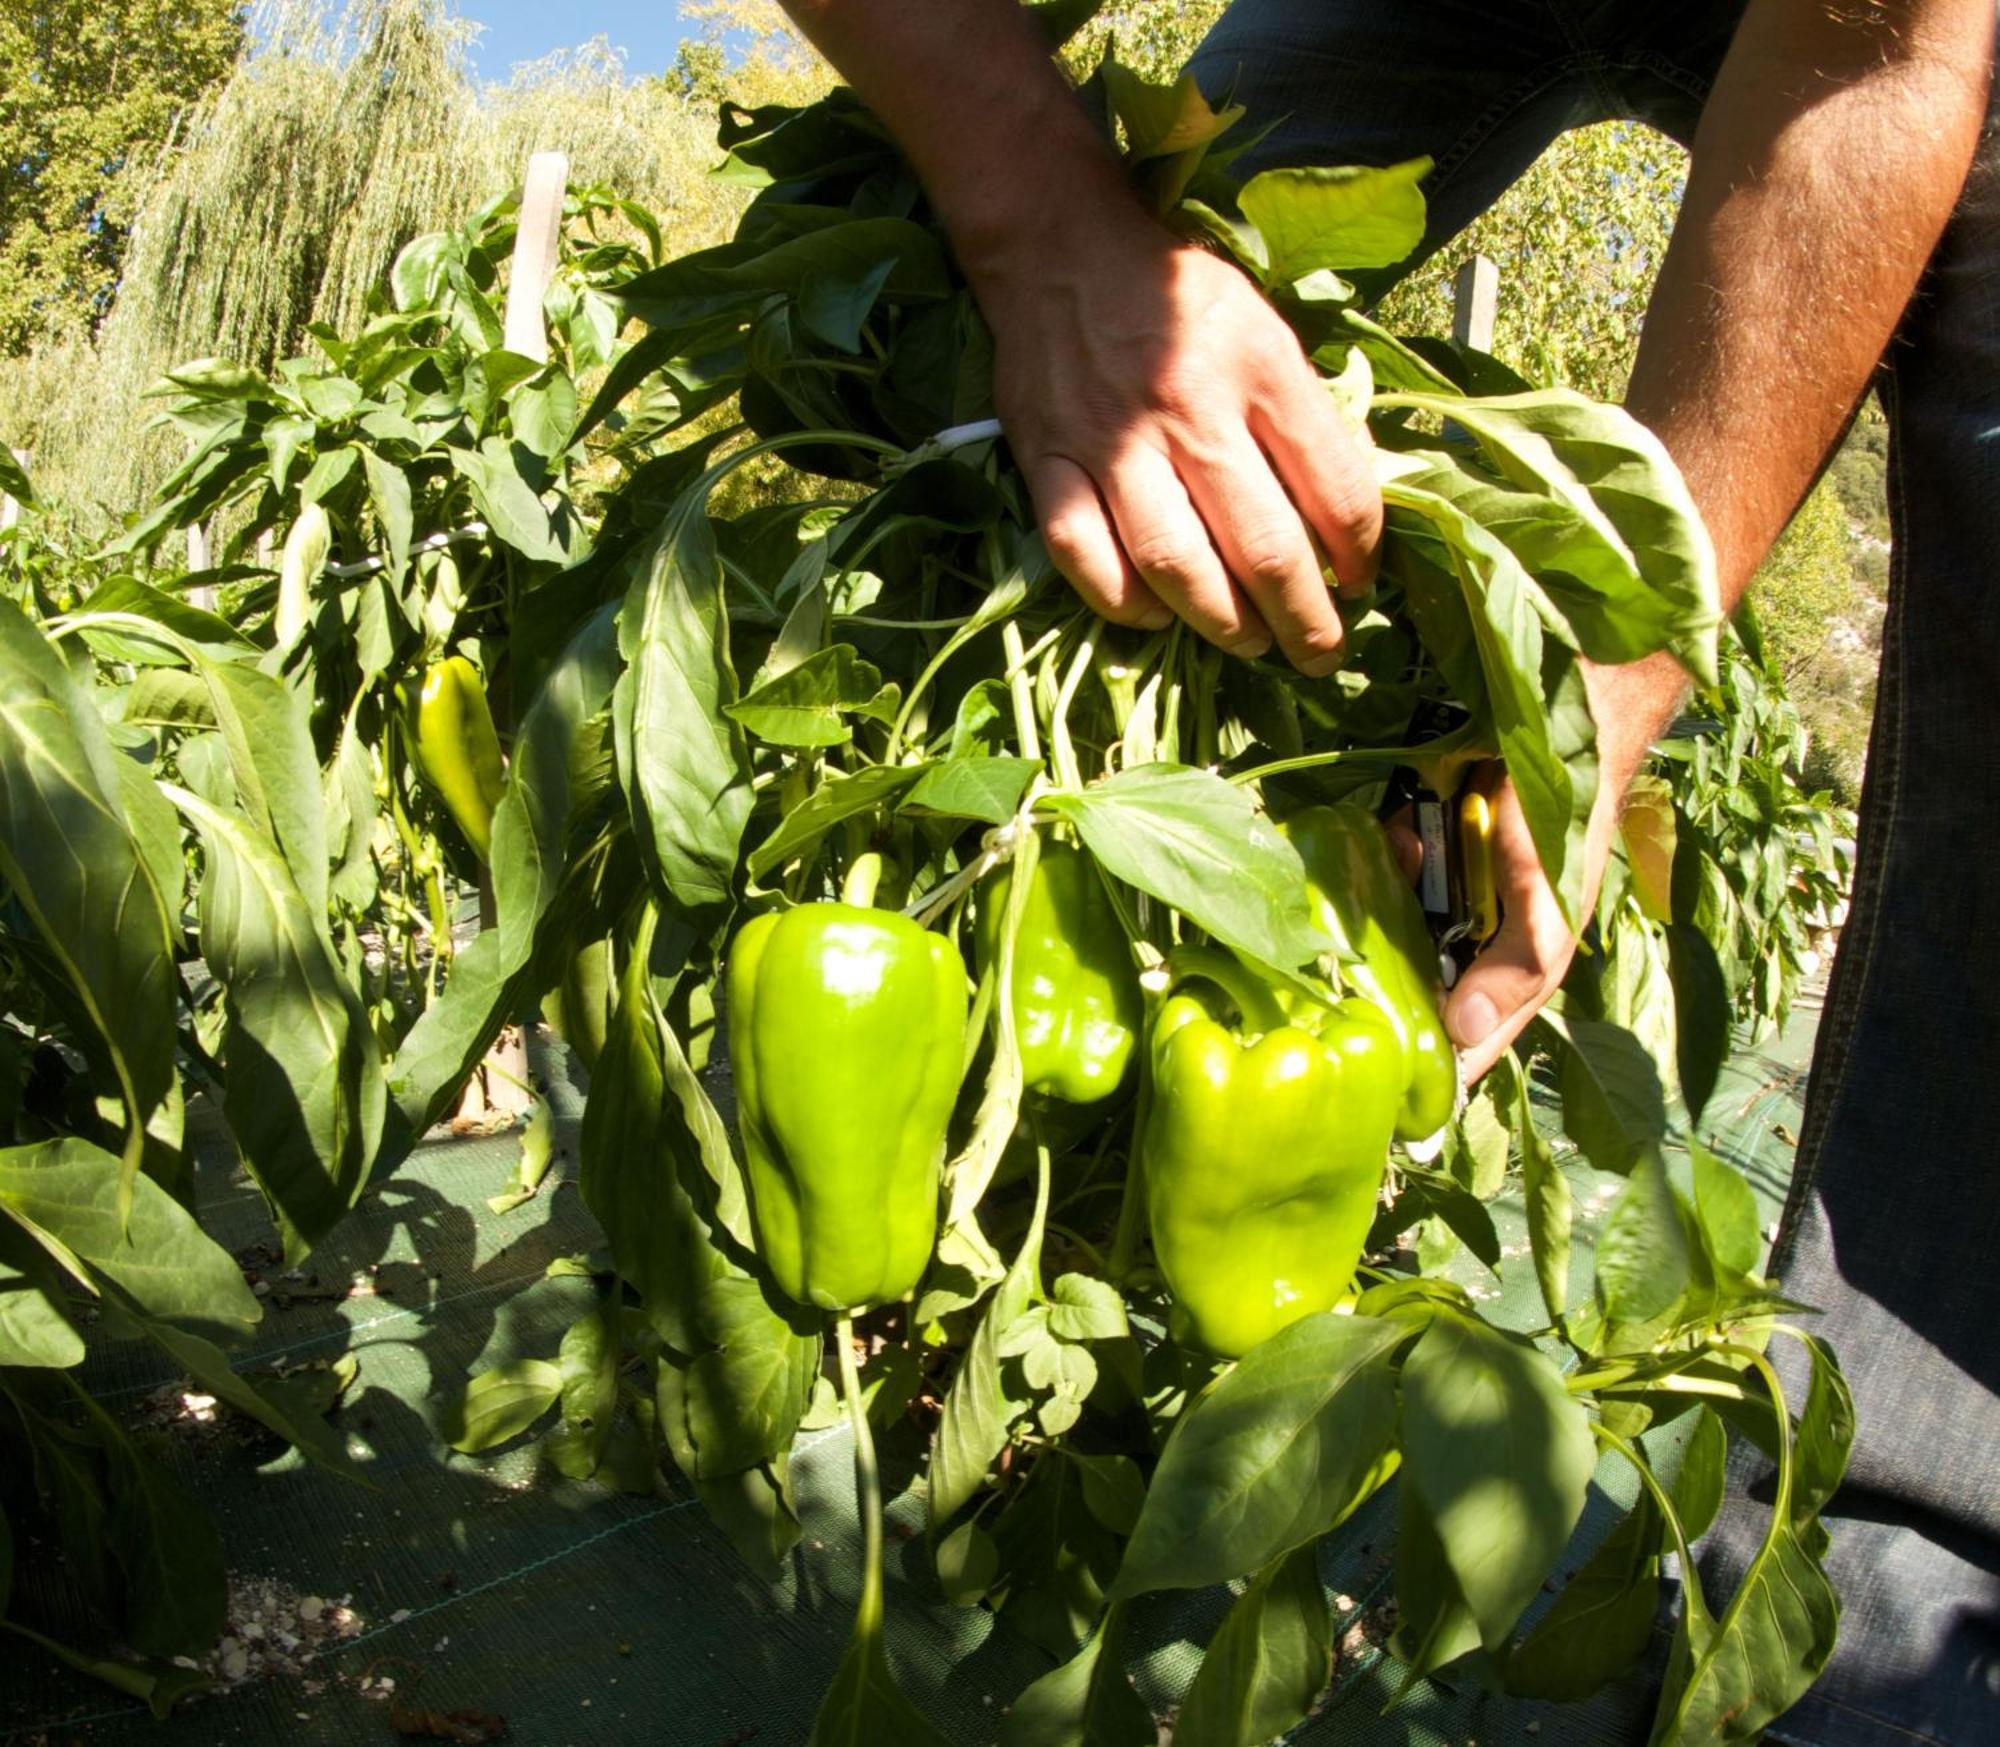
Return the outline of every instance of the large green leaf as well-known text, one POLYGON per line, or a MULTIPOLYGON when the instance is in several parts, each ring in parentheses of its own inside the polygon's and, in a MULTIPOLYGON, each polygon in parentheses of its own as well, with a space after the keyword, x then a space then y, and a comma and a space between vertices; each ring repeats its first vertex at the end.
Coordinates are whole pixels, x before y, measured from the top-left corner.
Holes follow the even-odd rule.
POLYGON ((217 728, 228 751, 236 801, 257 833, 279 848, 300 897, 316 917, 326 912, 328 897, 328 848, 319 763, 311 736, 308 695, 245 663, 215 659, 196 649, 198 668, 209 688, 217 728))
POLYGON ((1161 900, 1218 940, 1272 966, 1290 969, 1314 959, 1330 945, 1313 924, 1298 853, 1259 810, 1247 790, 1202 769, 1155 763, 1126 770, 1080 791, 1051 794, 1046 805, 1074 826, 1097 861, 1115 877, 1161 900))
POLYGON ((182 1124, 181 1092, 173 1055, 178 982, 172 921, 125 815, 113 752, 95 708, 52 648, 11 601, 0 601, 0 877, 27 912, 96 1035, 77 1039, 87 1049, 100 1047, 130 1124, 124 1159, 125 1188, 138 1170, 149 1131, 166 1154, 178 1153, 182 1124))
POLYGON ((999 1747, 1154 1747, 1159 1735, 1154 1717, 1128 1681, 1118 1648, 1122 1610, 1115 1608, 1072 1658, 1030 1684, 1012 1703, 999 1735, 999 1747))
POLYGON ((1576 1703, 1632 1671, 1649 1645, 1658 1608, 1662 1518, 1650 1492, 1642 1489, 1638 1501, 1564 1587, 1555 1603, 1510 1655, 1505 1669, 1508 1691, 1525 1697, 1576 1703))
POLYGON ((327 1234, 361 1192, 382 1137, 388 1095, 379 1047, 358 996, 346 980, 327 933, 324 911, 311 909, 273 845, 239 818, 174 787, 169 794, 201 832, 207 862, 199 909, 203 954, 225 993, 224 1107, 245 1161, 270 1204, 291 1258, 300 1257, 327 1234))
POLYGON ((1262 236, 1267 250, 1266 281, 1273 285, 1291 284, 1318 270, 1345 271, 1392 266, 1409 255, 1423 238, 1427 208, 1418 184, 1433 166, 1430 158, 1418 158, 1388 167, 1288 167, 1263 171, 1245 182, 1238 196, 1243 214, 1262 236))
MULTIPOLYGON (((67 1368, 82 1363, 85 1343, 65 1311, 62 1276, 42 1250, 21 1230, 0 1219, 0 1366, 67 1368)), ((0 1616, 5 1612, 5 1581, 0 1579, 0 1616)))
POLYGON ((1657 1152, 1639 1161, 1607 1217, 1597 1243, 1596 1287, 1608 1322, 1615 1324, 1646 1324, 1664 1315, 1683 1299, 1693 1280, 1688 1233, 1680 1204, 1657 1152))
POLYGON ((1325 1313, 1303 1318, 1253 1350, 1202 1395, 1176 1425, 1160 1460, 1113 1592, 1121 1597, 1159 1588, 1198 1588, 1258 1569, 1331 1529, 1370 1494, 1391 1469, 1395 1444, 1395 1350, 1410 1334, 1404 1323, 1366 1316, 1325 1313))
POLYGON ((1327 1596, 1319 1575, 1317 1542, 1308 1542, 1260 1572, 1232 1607, 1211 1641, 1180 1711, 1174 1735, 1175 1747, 1234 1747, 1273 1740, 1302 1721, 1332 1678, 1334 1658, 1327 1596))
POLYGON ((1601 597, 1605 613, 1649 617, 1667 632, 1667 644, 1697 679, 1714 685, 1721 612, 1715 555, 1703 521, 1674 462, 1656 436, 1620 407, 1594 401, 1569 389, 1552 388, 1505 396, 1474 398, 1405 394, 1390 396, 1381 405, 1415 407, 1449 418, 1473 435, 1492 464, 1512 485, 1553 498, 1595 532, 1607 547, 1629 554, 1632 568, 1661 604, 1652 609, 1635 602, 1622 587, 1601 597))
POLYGON ((742 731, 724 712, 738 695, 721 592, 722 574, 708 517, 698 502, 677 506, 639 567, 619 618, 619 642, 628 665, 613 698, 619 770, 643 849, 675 901, 694 910, 712 909, 729 902, 742 834, 752 805, 749 759, 742 731))
POLYGON ((1443 1311, 1433 1317, 1402 1367, 1403 1484, 1420 1498, 1455 1584, 1486 1648, 1497 1651, 1561 1554, 1578 1517, 1595 1461, 1595 1446, 1583 1405, 1570 1397, 1552 1363, 1532 1346, 1466 1314, 1443 1311))
POLYGON ((725 707, 725 714, 765 743, 797 747, 826 747, 846 744, 853 735, 847 716, 872 712, 883 692, 881 674, 849 644, 839 644, 814 651, 725 707))
POLYGON ((490 1368, 471 1378, 461 1398, 453 1404, 441 1429, 447 1443, 461 1453, 476 1454, 500 1445, 532 1427, 557 1401, 563 1388, 563 1374, 557 1365, 542 1359, 524 1358, 490 1368))
POLYGON ((152 1316, 172 1324, 236 1340, 259 1322, 263 1311, 231 1256, 203 1231, 192 1214, 148 1178, 134 1182, 128 1217, 120 1215, 120 1160, 75 1136, 0 1150, 0 1215, 8 1216, 62 1265, 83 1264, 85 1280, 99 1273, 152 1316))

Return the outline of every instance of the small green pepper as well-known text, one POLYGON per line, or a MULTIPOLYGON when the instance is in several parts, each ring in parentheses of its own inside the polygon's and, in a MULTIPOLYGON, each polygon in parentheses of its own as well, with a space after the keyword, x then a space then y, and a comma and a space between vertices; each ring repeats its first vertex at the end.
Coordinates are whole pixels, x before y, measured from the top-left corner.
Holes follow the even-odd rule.
POLYGON ((1304 861, 1316 921, 1342 948, 1341 979, 1387 1013, 1405 1056, 1406 1083, 1396 1123, 1396 1137, 1409 1142, 1429 1139, 1451 1119, 1459 1092, 1456 1057, 1441 1019, 1438 956, 1417 898, 1398 864, 1384 828, 1369 811, 1351 804, 1312 807, 1286 820, 1281 827, 1304 861))
POLYGON ((465 657, 454 655, 431 664, 424 674, 419 692, 407 712, 411 750, 420 778, 446 810, 482 863, 490 858, 492 821, 505 783, 504 763, 479 671, 465 657))
POLYGON ((916 1286, 933 1252, 946 1132, 961 1075, 968 1004, 964 964, 950 942, 898 913, 825 901, 757 916, 736 935, 727 970, 729 1040, 754 1226, 760 1253, 779 1289, 799 1304, 845 1313, 902 1298, 916 1286))
POLYGON ((1305 1315, 1332 1308, 1350 1283, 1374 1216, 1402 1086, 1402 1055, 1387 1017, 1370 1001, 1345 999, 1310 1020, 1292 1021, 1262 979, 1218 951, 1177 952, 1170 963, 1179 978, 1210 985, 1215 993, 1177 988, 1163 1002, 1151 1036, 1152 1083, 1141 1148, 1154 1254, 1175 1300, 1175 1329, 1219 1357, 1236 1358, 1305 1315))
MULTIPOLYGON (((1030 882, 1014 957, 1011 1000, 1027 1090, 1079 1105, 1110 1097, 1125 1079, 1144 1020, 1143 997, 1126 935, 1090 856, 1079 847, 1053 838, 1043 841, 1030 882)), ((974 937, 975 956, 982 975, 996 963, 1012 875, 1011 867, 1001 870, 983 889, 974 937)))

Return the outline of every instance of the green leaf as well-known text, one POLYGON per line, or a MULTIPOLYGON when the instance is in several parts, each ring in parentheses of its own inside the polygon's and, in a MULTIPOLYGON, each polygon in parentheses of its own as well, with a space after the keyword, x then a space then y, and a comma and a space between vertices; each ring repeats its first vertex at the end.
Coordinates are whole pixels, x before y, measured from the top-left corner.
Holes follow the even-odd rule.
POLYGON ((1755 1194, 1744 1177, 1690 1135, 1687 1146, 1691 1164, 1695 1215, 1712 1257, 1727 1272, 1739 1276, 1752 1275, 1763 1261, 1764 1249, 1755 1194))
POLYGON ((1606 1219, 1597 1246, 1597 1288, 1608 1323, 1644 1324, 1666 1315, 1686 1294, 1694 1278, 1682 1209, 1656 1152, 1637 1165, 1606 1219))
POLYGON ((1534 1267, 1544 1306, 1552 1323, 1561 1326, 1568 1309, 1573 1203, 1569 1182, 1558 1166, 1547 1141, 1535 1123, 1524 1074, 1517 1057, 1510 1051, 1495 1065, 1516 1083, 1517 1091, 1513 1101, 1514 1131, 1522 1162, 1522 1192, 1534 1267))
MULTIPOLYGON (((1699 682, 1717 682, 1717 639, 1722 617, 1714 552, 1703 521, 1674 462, 1656 436, 1620 407, 1596 402, 1570 389, 1552 388, 1511 395, 1479 398, 1391 395, 1377 405, 1418 407, 1447 416, 1473 435, 1494 467, 1513 484, 1554 498, 1629 556, 1630 567, 1665 609, 1666 643, 1699 682)), ((1623 603, 1611 600, 1606 609, 1616 612, 1623 603)))
POLYGON ((12 1620, 0 1619, 0 1627, 35 1645, 85 1675, 147 1704, 155 1720, 165 1721, 179 1699, 214 1686, 215 1678, 198 1669, 187 1669, 164 1659, 149 1658, 139 1663, 84 1653, 12 1620))
POLYGON ((1802 1528, 1823 1510, 1843 1480, 1856 1431, 1855 1409, 1852 1394, 1830 1346, 1816 1336, 1799 1336, 1809 1353, 1811 1368, 1808 1396, 1797 1425, 1791 1506, 1793 1521, 1802 1528))
POLYGON ((1681 1536, 1691 1543, 1707 1533, 1719 1513, 1725 1494, 1729 1444, 1727 1431, 1719 1415, 1706 1404, 1698 1410, 1683 1450, 1681 1464, 1672 1489, 1673 1506, 1679 1519, 1681 1536))
POLYGON ((1334 1658, 1327 1598, 1319 1576, 1317 1542, 1309 1542, 1262 1570, 1234 1604, 1211 1640, 1180 1711, 1174 1734, 1175 1747, 1234 1747, 1271 1740, 1302 1722, 1332 1678, 1334 1658))
POLYGON ((413 514, 410 481, 404 470, 372 448, 364 448, 361 454, 371 502, 386 543, 386 578, 392 590, 400 591, 408 566, 413 530, 413 514))
POLYGON ((316 918, 326 911, 328 899, 328 849, 319 762, 312 737, 309 695, 245 663, 218 659, 200 649, 190 652, 209 691, 211 708, 229 758, 234 800, 256 832, 282 852, 285 867, 304 902, 316 918))
POLYGON ((844 716, 865 710, 881 689, 881 675, 873 665, 861 659, 852 645, 842 644, 816 650, 724 708, 724 713, 765 743, 797 747, 825 747, 846 744, 853 735, 844 716))
POLYGON ((1567 1046, 1559 1050, 1558 1081, 1563 1101, 1565 1131, 1598 1169, 1622 1174, 1654 1153, 1668 1131, 1665 1098, 1656 1066, 1642 1043, 1626 1028, 1544 1009, 1538 1018, 1567 1046))
POLYGON ((1200 1588, 1263 1566, 1333 1528, 1376 1488, 1390 1469, 1395 1445, 1395 1350, 1410 1334, 1403 1324, 1369 1316, 1323 1313, 1302 1318, 1247 1354, 1191 1406, 1169 1437, 1113 1590, 1118 1597, 1164 1588, 1200 1588))
POLYGON ((1038 760, 1012 757, 958 756, 926 767, 900 803, 904 809, 918 809, 947 817, 969 818, 997 826, 1014 818, 1029 785, 1042 768, 1038 760))
POLYGON ((952 1747, 948 1742, 898 1689, 888 1663, 878 1614, 873 1618, 859 1617, 845 1653, 819 1709, 806 1747, 905 1747, 952 1747))
MULTIPOLYGON (((64 1310, 65 1296, 62 1277, 25 1233, 0 1220, 0 1365, 66 1369, 80 1364, 85 1356, 84 1342, 64 1310)), ((0 1616, 5 1613, 4 1545, 0 1545, 0 1616)), ((4 1522, 0 1522, 0 1542, 4 1542, 4 1522)))
MULTIPOLYGON (((1582 834, 1595 790, 1593 732, 1579 679, 1573 682, 1567 708, 1580 714, 1574 723, 1557 723, 1552 706, 1565 668, 1560 656, 1545 650, 1545 623, 1534 607, 1534 584, 1511 549, 1451 500, 1405 479, 1389 477, 1382 483, 1391 526, 1401 537, 1423 541, 1422 524, 1429 523, 1431 558, 1456 581, 1483 683, 1486 705, 1539 856, 1567 916, 1578 922, 1583 879, 1582 834), (1566 758, 1555 743, 1560 728, 1586 757, 1566 758), (1545 665, 1559 684, 1546 683, 1545 665)), ((1434 633, 1419 620, 1428 642, 1434 633)), ((1443 666, 1448 652, 1434 649, 1443 666)))
POLYGON ((116 1157, 74 1136, 0 1150, 0 1209, 63 1266, 81 1262, 80 1278, 102 1275, 155 1317, 234 1341, 258 1323, 263 1312, 232 1258, 171 1195, 144 1176, 133 1182, 129 1218, 119 1216, 120 1162, 116 1157))
POLYGON ((947 1600, 954 1606, 971 1607, 984 1599, 999 1570, 999 1555, 992 1537, 974 1518, 967 1518, 938 1542, 933 1556, 936 1575, 947 1600))
POLYGON ((1051 1332, 1066 1341, 1086 1341, 1121 1337, 1130 1332, 1122 1296, 1117 1289, 1104 1280, 1070 1272, 1058 1277, 1051 1288, 1048 1323, 1051 1332))
POLYGON ((1119 1454, 1087 1455, 1065 1450, 1066 1457, 1078 1470, 1084 1504, 1098 1521, 1119 1537, 1132 1534, 1144 1505, 1146 1485, 1133 1458, 1119 1454))
POLYGON ((1047 1203, 1047 1180, 1044 1172, 1032 1220, 1014 1260, 992 1296, 950 1387, 934 1441, 929 1477, 929 1519, 933 1534, 970 1502, 984 1484, 987 1470, 1006 1445, 1012 1425, 1025 1413, 1028 1403, 1008 1392, 999 1355, 1003 1337, 1027 1309, 1039 1286, 1041 1250, 1047 1203))
POLYGON ((223 1102, 234 1136, 283 1233, 288 1258, 299 1259, 330 1231, 364 1188, 382 1136, 388 1096, 379 1045, 360 999, 345 977, 326 930, 324 911, 311 908, 272 845, 237 818, 176 787, 168 794, 199 829, 207 855, 199 908, 203 954, 224 991, 228 1074, 223 1102))
POLYGON ((488 1450, 528 1430, 558 1401, 564 1379, 558 1366, 545 1360, 527 1358, 496 1366, 473 1377, 441 1429, 450 1447, 471 1455, 488 1450))
POLYGON ((789 1456, 781 1454, 766 1464, 719 1477, 694 1479, 691 1484, 705 1511, 759 1580, 773 1584, 782 1576, 784 1559, 801 1538, 802 1530, 794 1507, 789 1478, 789 1456))
POLYGON ((0 493, 11 497, 25 507, 35 507, 37 500, 28 474, 10 445, 0 440, 0 493))
POLYGON ((552 461, 568 447, 578 416, 577 392, 571 377, 558 366, 550 366, 546 377, 517 387, 508 398, 513 434, 534 453, 552 461))
POLYGON ((1426 219, 1425 200, 1417 185, 1433 166, 1427 156, 1387 167, 1290 167, 1263 171, 1246 181, 1237 195, 1243 214, 1263 238, 1267 251, 1266 284, 1289 285, 1322 268, 1336 272, 1393 266, 1409 255, 1422 240, 1426 219))
POLYGON ((811 273, 802 281, 798 297, 798 316, 804 329, 851 355, 859 355, 861 333, 867 319, 897 266, 892 256, 859 271, 838 269, 811 273))
POLYGON ((126 1635, 133 1647, 150 1656, 191 1655, 212 1645, 226 1621, 228 1589, 216 1520, 165 1463, 137 1447, 81 1387, 72 1384, 72 1395, 94 1427, 105 1457, 105 1478, 110 1507, 106 1525, 123 1580, 120 1607, 126 1635))
POLYGON ((94 1032, 77 1039, 86 1050, 101 1047, 107 1089, 122 1095, 131 1126, 122 1169, 127 1184, 137 1171, 149 1130, 163 1149, 177 1154, 182 1124, 181 1094, 174 1059, 178 977, 173 928, 143 852, 127 822, 113 753, 97 710, 51 647, 12 601, 0 601, 0 879, 27 914, 94 1032))
POLYGON ((837 823, 888 804, 919 780, 928 767, 920 764, 897 766, 867 766, 851 774, 826 781, 788 815, 774 831, 748 855, 746 866, 750 879, 759 882, 817 844, 837 823))
POLYGON ((446 452, 454 469, 465 479, 479 513, 497 539, 532 561, 560 564, 568 562, 567 523, 561 530, 524 472, 522 460, 503 439, 487 438, 476 451, 451 446, 446 452))
POLYGON ((1159 1731, 1153 1715, 1129 1683, 1117 1648, 1122 1638, 1122 1610, 1114 1607, 1071 1659, 1035 1681, 1014 1700, 1001 1727, 997 1747, 1155 1747, 1159 1731))
POLYGON ((536 1196, 551 1164, 553 1155, 553 1118, 550 1103, 538 1094, 533 1101, 528 1119, 522 1130, 520 1151, 511 1183, 502 1193, 488 1198, 487 1205, 495 1215, 504 1215, 536 1196))
POLYGON ((1531 1345, 1464 1314, 1441 1310, 1431 1321, 1404 1363, 1401 1373, 1403 1485, 1419 1496, 1453 1578, 1485 1647, 1497 1651, 1559 1557, 1579 1516, 1597 1453, 1583 1405, 1571 1398, 1551 1363, 1531 1345))
POLYGON ((1659 1600, 1662 1517, 1650 1491, 1642 1488, 1637 1502, 1563 1588, 1554 1605, 1513 1651, 1506 1665, 1507 1691, 1523 1697, 1576 1703, 1631 1672, 1649 1646, 1659 1600))
POLYGON ((1246 790, 1209 772, 1177 765, 1154 764, 1125 770, 1080 792, 1050 794, 1046 805, 1074 825, 1093 855, 1111 875, 1161 900, 1219 941, 1269 965, 1288 970, 1316 958, 1329 944, 1313 925, 1299 855, 1258 810, 1246 790))
POLYGON ((678 903, 693 909, 714 908, 730 900, 741 838, 752 804, 748 751, 740 728, 725 715, 737 692, 722 601, 722 574, 708 517, 698 504, 678 506, 638 569, 619 617, 619 643, 628 665, 613 694, 618 764, 643 850, 678 903))
POLYGON ((1730 1052, 1733 1008, 1726 979, 1713 945, 1701 931, 1688 924, 1674 923, 1666 930, 1676 1029, 1676 1065, 1690 1124, 1699 1122, 1730 1052))
POLYGON ((589 1454, 588 1471, 595 1472, 612 1432, 618 1396, 618 1373, 622 1355, 619 1301, 615 1297, 604 1302, 571 1325, 561 1340, 556 1364, 560 1375, 560 1403, 565 1426, 577 1429, 589 1454))

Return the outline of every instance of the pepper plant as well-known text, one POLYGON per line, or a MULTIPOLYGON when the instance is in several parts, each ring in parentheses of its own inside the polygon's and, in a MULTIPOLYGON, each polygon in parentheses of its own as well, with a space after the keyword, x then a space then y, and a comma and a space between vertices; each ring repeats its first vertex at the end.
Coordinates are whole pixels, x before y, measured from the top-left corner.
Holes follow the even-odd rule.
MULTIPOLYGON (((954 1601, 992 1606, 1061 1660, 1013 1705, 1002 1741, 1152 1742, 1156 1725, 1121 1676, 1120 1631, 1137 1595, 1251 1577, 1186 1699, 1177 1740, 1260 1742, 1302 1718, 1331 1666, 1312 1547, 1394 1476, 1400 1652, 1413 1678, 1460 1661, 1516 1691, 1574 1698, 1630 1670, 1646 1645, 1665 1551, 1679 1553, 1685 1598, 1654 1740, 1748 1740, 1802 1692, 1831 1649, 1836 1603, 1817 1562, 1852 1423, 1837 1365, 1765 1279, 1752 1192, 1669 1113, 1729 995, 1682 1002, 1674 963, 1645 987, 1651 1042, 1627 1028, 1640 1003, 1598 972, 1624 935, 1667 954, 1621 907, 1659 857, 1640 849, 1595 918, 1583 914, 1580 847, 1599 781, 1581 665, 1671 651, 1718 713, 1728 710, 1712 554, 1684 487, 1657 441, 1617 409, 1523 382, 1490 358, 1374 324, 1345 275, 1392 267, 1421 237, 1423 164, 1231 175, 1231 115, 1106 65, 1085 89, 1162 220, 1233 256, 1294 326, 1338 404, 1372 436, 1388 515, 1381 583, 1349 616, 1347 666, 1326 680, 1096 621, 1055 577, 990 404, 991 341, 911 171, 853 96, 723 116, 724 173, 759 188, 732 242, 646 271, 618 293, 644 329, 582 420, 586 427, 661 375, 711 396, 670 450, 681 486, 663 516, 610 497, 568 639, 522 714, 492 836, 498 920, 429 1017, 471 1038, 545 982, 565 943, 604 943, 618 990, 583 1120, 580 1187, 610 1241, 600 1301, 551 1365, 531 1360, 472 1380, 464 1449, 555 1419, 543 1443, 564 1473, 636 1482, 619 1450, 656 1440, 752 1563, 769 1572, 799 1537, 788 1468, 799 1427, 829 1418, 825 1326, 854 1434, 865 1531, 860 1609, 815 1740, 934 1739, 895 1687, 883 1639, 876 1429, 918 1423, 933 1562, 954 1601), (1439 1097, 1434 974, 1397 908, 1374 815, 1399 770, 1444 794, 1487 759, 1505 761, 1551 884, 1592 943, 1577 988, 1479 1094, 1518 1162, 1545 1322, 1504 1328, 1392 1240, 1433 1219, 1497 1267, 1479 1141, 1439 1097), (1739 1593, 1712 1610, 1685 1554, 1718 1505, 1726 1420, 1773 1454, 1779 1502, 1739 1593), (1571 1195, 1527 1095, 1530 1072, 1553 1081, 1571 1137, 1626 1182, 1586 1275, 1573 1253, 1571 1195), (1566 1548, 1603 1453, 1637 1468, 1641 1502, 1531 1631, 1521 1621, 1566 1548), (778 455, 792 489, 729 514, 724 481, 778 455), (1796 1412, 1765 1349, 1776 1336, 1803 1343, 1812 1381, 1796 1412), (1678 1420, 1687 1454, 1671 1474, 1642 1434, 1678 1420), (1315 1647, 1303 1667, 1252 1648, 1282 1630, 1315 1647), (973 981, 969 1017, 930 981, 936 965, 973 981), (560 894, 583 865, 594 881, 583 921, 560 894), (934 1088, 955 1059, 963 1083, 949 1119, 934 1088)), ((1701 925, 1687 880, 1667 879, 1660 930, 1701 925)), ((1685 833, 1696 867, 1718 839, 1685 833)))

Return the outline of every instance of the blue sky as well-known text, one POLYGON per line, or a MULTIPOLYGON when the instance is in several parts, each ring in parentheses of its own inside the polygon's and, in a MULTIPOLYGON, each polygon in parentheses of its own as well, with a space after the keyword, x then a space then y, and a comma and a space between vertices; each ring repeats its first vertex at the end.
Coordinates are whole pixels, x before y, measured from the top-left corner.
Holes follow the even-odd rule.
POLYGON ((625 52, 628 71, 634 74, 658 73, 670 65, 684 30, 672 0, 486 0, 458 0, 462 16, 485 27, 474 49, 474 64, 482 80, 505 81, 513 64, 539 59, 553 50, 577 46, 601 34, 625 52))

